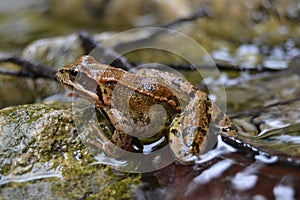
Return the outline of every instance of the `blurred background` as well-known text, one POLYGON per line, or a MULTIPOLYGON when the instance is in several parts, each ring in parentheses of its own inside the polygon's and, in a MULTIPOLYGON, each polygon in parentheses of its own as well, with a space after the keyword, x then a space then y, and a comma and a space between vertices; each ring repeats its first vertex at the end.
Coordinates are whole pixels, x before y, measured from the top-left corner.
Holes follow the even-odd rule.
MULTIPOLYGON (((254 0, 248 1, 210 0, 126 0, 28 0, 24 1, 12 0, 0 0, 0 54, 10 53, 20 55, 29 60, 44 63, 57 69, 63 65, 72 62, 84 53, 77 39, 77 33, 82 30, 86 30, 96 38, 101 38, 105 35, 109 35, 139 27, 163 27, 175 21, 180 22, 168 27, 187 35, 201 44, 217 64, 241 67, 241 68, 259 70, 265 69, 276 70, 286 70, 300 53, 300 2, 296 0, 254 0), (205 12, 207 16, 199 16, 205 12), (200 17, 190 17, 196 15, 200 17)), ((0 107, 4 106, 37 101, 53 94, 57 93, 56 84, 42 86, 44 82, 37 84, 38 80, 32 83, 27 78, 23 84, 18 78, 13 84, 10 77, 0 75, 0 81, 3 86, 0 90, 0 107), (6 95, 13 90, 14 94, 6 95), (9 83, 5 80, 10 79, 9 83)), ((265 105, 266 98, 271 102, 275 102, 282 98, 287 99, 294 97, 298 87, 298 79, 292 82, 282 78, 281 87, 271 84, 274 91, 292 88, 281 94, 275 92, 266 96, 265 90, 257 96, 258 89, 247 86, 247 90, 251 90, 248 94, 254 94, 249 97, 243 98, 244 89, 231 92, 228 88, 227 93, 230 99, 234 101, 231 109, 237 111, 248 109, 248 105, 265 105)), ((126 54, 127 59, 140 63, 157 62, 168 64, 179 64, 183 61, 158 51, 147 50, 126 54)), ((223 79, 230 85, 237 84, 236 80, 230 81, 230 77, 246 81, 254 78, 244 73, 224 73, 223 79)), ((198 54, 198 52, 192 52, 186 44, 175 39, 169 41, 175 46, 190 54, 198 54)), ((130 35, 131 40, 135 40, 137 36, 130 35)), ((167 40, 170 38, 167 34, 162 40, 167 40)), ((193 83, 193 75, 189 74, 193 83)), ((17 67, 9 65, 9 68, 17 67)), ((258 84, 252 83, 252 87, 258 84)), ((4 64, 0 66, 8 66, 4 64)))
POLYGON ((197 40, 215 59, 226 62, 238 62, 251 67, 256 67, 258 63, 273 67, 285 67, 291 59, 300 54, 299 46, 300 40, 300 2, 296 0, 268 0, 234 1, 225 0, 221 1, 214 0, 210 1, 206 0, 153 0, 149 1, 139 0, 64 0, 28 0, 24 1, 12 0, 0 0, 0 51, 18 51, 34 40, 42 38, 75 33, 83 29, 87 30, 93 33, 99 33, 105 31, 113 31, 120 32, 134 27, 161 26, 176 19, 187 17, 201 9, 206 10, 211 13, 211 17, 201 17, 172 28, 185 33, 197 40), (273 62, 267 62, 272 58, 273 62))

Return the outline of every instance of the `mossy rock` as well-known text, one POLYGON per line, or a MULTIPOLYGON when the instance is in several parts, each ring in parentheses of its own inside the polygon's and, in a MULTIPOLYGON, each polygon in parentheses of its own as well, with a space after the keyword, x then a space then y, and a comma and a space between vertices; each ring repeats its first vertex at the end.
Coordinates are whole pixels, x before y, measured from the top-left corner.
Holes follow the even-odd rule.
POLYGON ((114 170, 107 166, 99 164, 92 164, 95 162, 93 153, 81 140, 80 132, 77 129, 73 118, 74 110, 70 104, 60 103, 49 103, 47 104, 33 104, 7 108, 0 110, 0 123, 1 143, 0 150, 1 154, 0 159, 0 184, 1 192, 0 199, 80 199, 84 198, 89 199, 117 199, 115 198, 128 199, 133 198, 133 192, 140 182, 140 174, 119 173, 115 173, 114 170))

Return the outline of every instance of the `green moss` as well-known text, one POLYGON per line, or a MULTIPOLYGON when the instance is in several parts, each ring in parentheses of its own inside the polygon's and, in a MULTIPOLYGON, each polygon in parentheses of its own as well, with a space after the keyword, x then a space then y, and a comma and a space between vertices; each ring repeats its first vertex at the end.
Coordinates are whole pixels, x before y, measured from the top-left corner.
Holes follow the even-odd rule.
MULTIPOLYGON (((26 197, 32 195, 32 191, 36 190, 44 184, 48 185, 50 192, 48 192, 48 197, 41 196, 47 198, 54 198, 77 199, 85 198, 90 199, 128 199, 133 198, 133 190, 140 184, 140 175, 125 173, 121 175, 113 172, 110 167, 100 164, 94 165, 94 155, 83 141, 81 141, 80 133, 75 125, 71 105, 62 103, 54 104, 36 104, 7 108, 0 111, 1 124, 0 129, 3 142, 0 148, 1 152, 6 152, 0 155, 0 169, 1 179, 7 177, 29 177, 28 181, 24 178, 24 183, 9 182, 1 186, 1 190, 5 192, 0 195, 0 199, 15 199, 21 197, 26 197), (61 178, 55 178, 51 177, 38 180, 30 180, 41 172, 46 172, 61 174, 61 178)), ((38 195, 34 197, 40 198, 38 195)))
POLYGON ((53 192, 60 194, 62 197, 70 199, 79 199, 83 198, 92 199, 129 199, 133 197, 133 192, 134 188, 138 186, 140 182, 141 175, 137 174, 133 174, 125 173, 121 174, 114 173, 112 169, 108 166, 95 164, 91 164, 92 158, 90 155, 84 155, 83 159, 77 160, 71 152, 66 155, 64 160, 61 160, 63 179, 58 183, 53 186, 53 192))

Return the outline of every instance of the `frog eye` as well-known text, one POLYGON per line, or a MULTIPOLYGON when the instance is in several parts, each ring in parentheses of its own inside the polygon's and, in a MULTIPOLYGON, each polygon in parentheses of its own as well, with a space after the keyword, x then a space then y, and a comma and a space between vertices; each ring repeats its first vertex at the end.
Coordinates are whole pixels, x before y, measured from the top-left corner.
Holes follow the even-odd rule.
POLYGON ((78 69, 72 69, 70 72, 71 76, 75 76, 74 77, 78 75, 78 69))

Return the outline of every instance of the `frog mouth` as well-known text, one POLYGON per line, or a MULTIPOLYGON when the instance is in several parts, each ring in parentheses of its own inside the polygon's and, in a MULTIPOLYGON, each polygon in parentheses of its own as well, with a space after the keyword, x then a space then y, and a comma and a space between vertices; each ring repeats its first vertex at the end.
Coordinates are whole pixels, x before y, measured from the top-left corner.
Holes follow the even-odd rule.
POLYGON ((81 77, 72 82, 72 87, 74 91, 84 98, 93 100, 94 101, 99 105, 103 105, 102 98, 102 94, 99 86, 97 82, 94 80, 86 76, 84 77, 85 78, 81 77))
POLYGON ((83 98, 87 98, 89 97, 91 98, 99 101, 99 97, 96 93, 96 92, 92 90, 88 90, 83 86, 80 84, 76 82, 74 82, 72 87, 70 87, 74 90, 75 90, 76 93, 80 94, 83 98))

